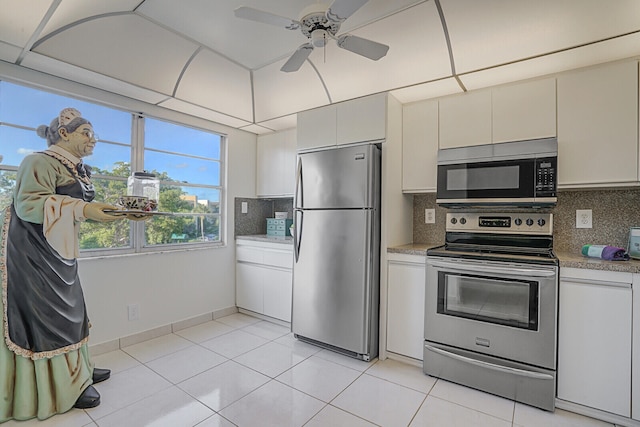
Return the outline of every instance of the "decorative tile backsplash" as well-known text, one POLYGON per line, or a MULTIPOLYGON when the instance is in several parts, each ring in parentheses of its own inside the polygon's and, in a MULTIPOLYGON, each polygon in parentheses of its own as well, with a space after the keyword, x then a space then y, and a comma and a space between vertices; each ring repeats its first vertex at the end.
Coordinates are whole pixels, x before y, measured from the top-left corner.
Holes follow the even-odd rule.
MULTIPOLYGON (((640 189, 607 189, 609 190, 559 191, 558 196, 558 204, 552 209, 546 210, 554 214, 554 249, 559 252, 579 253, 583 245, 588 244, 610 245, 626 248, 628 243, 629 227, 640 227, 640 189), (592 229, 576 229, 576 213, 577 209, 592 209, 592 229)), ((431 244, 444 242, 445 228, 445 215, 449 210, 436 206, 436 194, 413 195, 413 243, 422 243, 431 244), (425 224, 425 209, 436 209, 436 224, 425 224)))

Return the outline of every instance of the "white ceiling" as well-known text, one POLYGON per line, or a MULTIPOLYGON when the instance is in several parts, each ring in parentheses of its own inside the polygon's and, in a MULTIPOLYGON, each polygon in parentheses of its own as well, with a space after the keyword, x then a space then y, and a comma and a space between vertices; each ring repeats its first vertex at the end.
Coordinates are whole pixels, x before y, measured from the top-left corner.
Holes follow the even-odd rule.
POLYGON ((391 46, 387 55, 376 62, 329 44, 325 49, 315 49, 297 73, 283 73, 279 68, 306 38, 299 32, 234 17, 233 10, 240 6, 248 6, 297 20, 302 10, 314 0, 123 0, 96 1, 76 0, 0 0, 0 61, 65 78, 128 97, 256 133, 263 133, 296 126, 295 112, 390 89, 402 103, 450 94, 640 55, 640 1, 636 0, 370 0, 343 23, 338 34, 350 33, 391 46))

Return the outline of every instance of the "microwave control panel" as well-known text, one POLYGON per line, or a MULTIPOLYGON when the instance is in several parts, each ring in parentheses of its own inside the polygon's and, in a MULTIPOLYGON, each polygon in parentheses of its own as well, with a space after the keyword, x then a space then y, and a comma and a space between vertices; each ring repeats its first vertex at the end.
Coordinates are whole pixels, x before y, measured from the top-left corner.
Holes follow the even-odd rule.
POLYGON ((556 197, 557 180, 557 176, 556 172, 557 168, 557 157, 550 157, 548 158, 542 158, 536 159, 535 163, 536 185, 535 184, 536 192, 536 197, 556 197))
POLYGON ((518 213, 496 213, 496 214, 480 212, 455 212, 446 214, 446 232, 460 232, 510 234, 525 234, 552 235, 553 231, 553 214, 549 213, 526 212, 518 213))

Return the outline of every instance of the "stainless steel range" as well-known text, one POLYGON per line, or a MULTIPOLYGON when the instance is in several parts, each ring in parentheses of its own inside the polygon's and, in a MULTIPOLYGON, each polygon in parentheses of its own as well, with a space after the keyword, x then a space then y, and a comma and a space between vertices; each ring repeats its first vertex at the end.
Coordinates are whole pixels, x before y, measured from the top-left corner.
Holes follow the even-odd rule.
POLYGON ((473 213, 447 213, 445 245, 427 251, 425 306, 425 340, 423 370, 426 374, 462 384, 551 411, 555 409, 558 275, 558 261, 553 252, 553 215, 548 213, 504 213, 477 212, 473 213))

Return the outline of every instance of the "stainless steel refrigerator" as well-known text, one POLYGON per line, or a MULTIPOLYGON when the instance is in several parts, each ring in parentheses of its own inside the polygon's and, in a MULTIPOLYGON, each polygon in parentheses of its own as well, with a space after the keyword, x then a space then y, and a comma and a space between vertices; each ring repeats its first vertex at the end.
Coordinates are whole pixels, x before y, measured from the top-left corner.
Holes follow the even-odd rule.
POLYGON ((381 149, 377 144, 366 144, 298 154, 297 180, 294 202, 294 247, 292 331, 297 338, 365 360, 370 360, 378 355, 380 216, 381 149))

